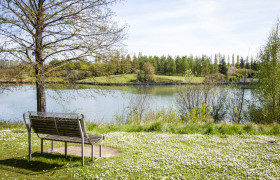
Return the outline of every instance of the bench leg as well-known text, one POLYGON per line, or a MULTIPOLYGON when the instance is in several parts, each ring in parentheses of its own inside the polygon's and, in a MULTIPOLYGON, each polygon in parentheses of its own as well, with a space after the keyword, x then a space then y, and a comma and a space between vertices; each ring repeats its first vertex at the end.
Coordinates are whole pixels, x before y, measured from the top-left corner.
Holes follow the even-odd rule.
POLYGON ((43 154, 43 139, 41 139, 41 154, 43 154))
POLYGON ((67 158, 67 142, 65 142, 65 158, 67 158))
POLYGON ((31 160, 31 131, 28 131, 28 140, 29 148, 28 146, 29 156, 29 160, 31 160))
POLYGON ((82 161, 82 166, 84 166, 84 138, 82 135, 82 143, 81 147, 82 161))
POLYGON ((95 145, 91 144, 91 159, 93 162, 94 158, 94 146, 95 145))
POLYGON ((102 141, 100 144, 100 159, 102 156, 102 141))

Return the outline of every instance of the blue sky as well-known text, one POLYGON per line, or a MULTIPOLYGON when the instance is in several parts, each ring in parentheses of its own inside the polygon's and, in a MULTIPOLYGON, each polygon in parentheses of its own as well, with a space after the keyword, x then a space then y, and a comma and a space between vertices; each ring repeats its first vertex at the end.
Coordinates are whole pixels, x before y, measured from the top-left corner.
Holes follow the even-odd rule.
POLYGON ((210 56, 219 53, 227 55, 238 54, 244 57, 249 55, 256 56, 260 48, 264 45, 269 34, 272 28, 276 23, 278 16, 280 19, 280 0, 126 0, 114 6, 113 10, 116 14, 115 19, 121 24, 126 23, 129 25, 128 30, 128 38, 124 41, 128 53, 132 54, 141 52, 145 55, 173 55, 198 55, 205 54, 210 56))

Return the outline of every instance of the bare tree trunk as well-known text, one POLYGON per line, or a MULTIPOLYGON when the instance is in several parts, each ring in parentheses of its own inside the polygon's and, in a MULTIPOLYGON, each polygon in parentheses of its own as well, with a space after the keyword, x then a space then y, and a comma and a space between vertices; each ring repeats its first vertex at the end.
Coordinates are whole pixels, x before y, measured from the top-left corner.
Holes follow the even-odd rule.
POLYGON ((46 101, 45 88, 44 71, 43 63, 39 63, 41 64, 37 64, 36 69, 36 88, 37 104, 37 111, 40 112, 46 112, 46 101))
POLYGON ((36 31, 35 40, 35 53, 36 65, 35 69, 36 73, 36 85, 37 105, 37 111, 40 112, 46 112, 46 102, 45 89, 45 85, 43 59, 43 45, 42 47, 43 41, 43 26, 44 22, 43 17, 43 0, 39 0, 38 9, 38 13, 36 19, 36 23, 35 27, 36 31))

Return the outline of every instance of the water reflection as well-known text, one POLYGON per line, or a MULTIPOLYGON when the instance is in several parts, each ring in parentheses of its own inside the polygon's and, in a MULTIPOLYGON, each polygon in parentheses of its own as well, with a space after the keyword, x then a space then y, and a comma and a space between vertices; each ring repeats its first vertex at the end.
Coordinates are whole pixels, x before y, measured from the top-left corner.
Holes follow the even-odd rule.
MULTIPOLYGON (((47 111, 52 112, 74 112, 83 113, 85 116, 87 121, 108 123, 114 121, 114 116, 120 112, 125 108, 129 106, 130 97, 139 95, 141 89, 145 88, 145 93, 151 94, 152 109, 157 109, 163 107, 168 107, 175 103, 175 99, 174 94, 176 94, 176 87, 157 87, 153 86, 149 87, 121 86, 115 87, 82 86, 77 89, 72 89, 69 87, 58 87, 54 88, 48 87, 46 88, 47 104, 47 111)), ((30 85, 24 86, 10 86, 8 90, 3 91, 5 87, 1 87, 2 92, 0 95, 0 121, 12 121, 10 122, 18 121, 22 122, 22 114, 26 111, 36 111, 36 94, 35 87, 30 85)))
MULTIPOLYGON (((115 117, 114 116, 124 111, 130 104, 131 98, 143 93, 149 94, 151 106, 150 109, 160 109, 163 107, 167 108, 171 107, 175 107, 177 90, 177 86, 101 86, 96 86, 82 85, 77 89, 67 86, 59 86, 53 87, 49 86, 46 88, 47 102, 47 111, 52 112, 73 112, 82 113, 86 116, 86 121, 101 123, 107 123, 114 122, 115 117)), ((36 94, 35 87, 31 85, 24 85, 20 86, 14 86, 4 87, 0 87, 0 109, 0 121, 19 121, 23 122, 22 115, 25 111, 36 111, 36 94)), ((246 98, 250 100, 250 90, 246 90, 246 98)))

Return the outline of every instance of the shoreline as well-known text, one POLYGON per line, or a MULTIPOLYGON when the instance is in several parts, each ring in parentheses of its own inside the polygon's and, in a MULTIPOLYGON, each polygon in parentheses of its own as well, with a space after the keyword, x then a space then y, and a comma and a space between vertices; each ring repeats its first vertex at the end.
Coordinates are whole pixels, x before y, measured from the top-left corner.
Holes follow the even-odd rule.
MULTIPOLYGON (((204 82, 198 83, 179 82, 145 82, 127 83, 118 83, 100 82, 73 82, 73 84, 84 85, 88 85, 107 86, 155 86, 174 85, 201 85, 205 84, 204 82)), ((0 78, 0 84, 30 84, 35 83, 31 81, 26 79, 19 80, 15 79, 11 79, 9 80, 5 78, 0 78)), ((238 83, 227 81, 222 81, 220 82, 210 83, 208 84, 223 85, 229 85, 233 84, 242 85, 249 85, 252 83, 250 82, 238 82, 238 83)), ((61 81, 54 82, 52 81, 47 81, 44 83, 49 84, 65 84, 65 82, 61 81)))
MULTIPOLYGON (((152 82, 146 83, 109 83, 91 82, 76 82, 72 84, 83 85, 87 85, 106 86, 166 86, 185 85, 202 85, 206 83, 195 83, 177 82, 160 82, 150 83, 152 82)), ((232 82, 219 82, 217 83, 211 83, 209 84, 222 85, 229 85, 233 84, 242 85, 249 85, 252 83, 248 82, 240 82, 236 83, 232 82)), ((30 81, 0 81, 0 84, 34 84, 30 81)), ((46 84, 66 84, 63 82, 53 82, 47 81, 46 84)))

